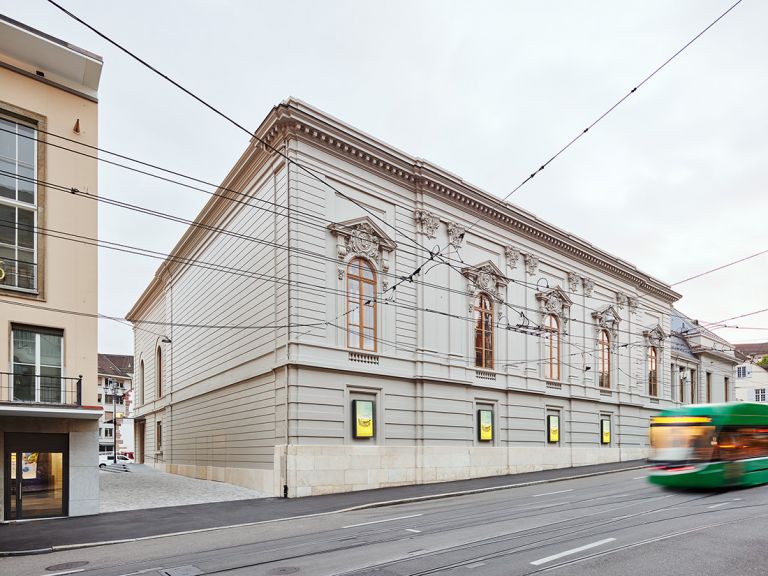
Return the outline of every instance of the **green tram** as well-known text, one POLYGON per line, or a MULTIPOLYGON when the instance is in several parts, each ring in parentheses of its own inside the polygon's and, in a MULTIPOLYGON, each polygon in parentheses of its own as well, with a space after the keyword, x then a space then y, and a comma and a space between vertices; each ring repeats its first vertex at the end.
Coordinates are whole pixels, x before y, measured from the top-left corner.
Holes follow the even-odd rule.
POLYGON ((713 404, 691 405, 664 411, 652 418, 650 430, 651 452, 649 461, 653 466, 650 471, 649 482, 671 487, 713 489, 729 487, 752 486, 768 482, 768 405, 752 403, 713 404))

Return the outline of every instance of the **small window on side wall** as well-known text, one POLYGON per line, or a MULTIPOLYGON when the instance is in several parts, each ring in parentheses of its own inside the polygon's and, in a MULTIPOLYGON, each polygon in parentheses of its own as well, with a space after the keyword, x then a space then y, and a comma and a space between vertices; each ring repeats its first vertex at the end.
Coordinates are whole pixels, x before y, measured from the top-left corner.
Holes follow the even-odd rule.
POLYGON ((352 437, 358 439, 365 439, 375 437, 376 430, 375 413, 375 402, 372 400, 353 400, 351 408, 352 412, 352 437))
POLYGON ((547 415, 546 420, 547 444, 560 444, 561 432, 560 413, 551 413, 547 415))
POLYGON ((477 409, 478 440, 483 443, 492 443, 494 439, 495 428, 494 425, 494 415, 493 410, 489 407, 477 409))

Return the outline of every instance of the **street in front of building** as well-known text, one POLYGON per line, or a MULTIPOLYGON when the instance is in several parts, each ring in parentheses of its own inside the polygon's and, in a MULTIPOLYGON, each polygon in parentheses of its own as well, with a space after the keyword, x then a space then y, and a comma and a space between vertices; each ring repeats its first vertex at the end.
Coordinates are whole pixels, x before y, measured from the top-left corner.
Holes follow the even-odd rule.
POLYGON ((436 500, 339 513, 90 548, 62 551, 47 555, 0 559, 0 573, 18 576, 37 576, 64 566, 76 567, 83 576, 124 576, 130 574, 216 574, 257 576, 284 574, 309 575, 410 576, 426 574, 463 575, 477 573, 504 576, 529 574, 554 570, 559 574, 651 574, 663 567, 664 573, 676 576, 724 574, 762 575, 765 567, 760 535, 768 528, 768 515, 762 512, 768 503, 768 488, 761 487, 731 492, 673 492, 648 485, 645 470, 631 470, 612 474, 436 500), (727 557, 712 551, 729 550, 727 557))

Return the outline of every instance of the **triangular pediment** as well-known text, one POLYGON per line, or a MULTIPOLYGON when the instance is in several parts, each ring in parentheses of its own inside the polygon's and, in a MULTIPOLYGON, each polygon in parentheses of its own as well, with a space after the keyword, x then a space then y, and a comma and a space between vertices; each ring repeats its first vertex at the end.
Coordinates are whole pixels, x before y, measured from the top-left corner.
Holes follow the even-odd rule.
POLYGON ((395 250, 396 246, 396 242, 389 237, 380 226, 367 216, 364 216, 344 221, 330 224, 327 228, 334 234, 349 237, 362 233, 374 236, 378 241, 378 245, 383 249, 389 251, 395 250))
POLYGON ((536 293, 536 298, 543 301, 547 301, 554 298, 558 299, 562 302, 564 307, 570 307, 573 303, 569 297, 567 292, 562 289, 562 288, 558 285, 550 289, 540 292, 536 293))
POLYGON ((664 330, 660 324, 656 324, 654 327, 644 330, 643 334, 648 340, 660 342, 668 338, 668 334, 664 330))
POLYGON ((616 323, 622 320, 622 319, 617 310, 613 305, 609 305, 602 309, 592 313, 592 317, 600 321, 607 319, 613 318, 616 323))
POLYGON ((487 260, 475 265, 462 268, 461 272, 466 277, 473 280, 483 273, 492 275, 496 283, 502 285, 507 285, 509 281, 497 265, 492 260, 487 260))

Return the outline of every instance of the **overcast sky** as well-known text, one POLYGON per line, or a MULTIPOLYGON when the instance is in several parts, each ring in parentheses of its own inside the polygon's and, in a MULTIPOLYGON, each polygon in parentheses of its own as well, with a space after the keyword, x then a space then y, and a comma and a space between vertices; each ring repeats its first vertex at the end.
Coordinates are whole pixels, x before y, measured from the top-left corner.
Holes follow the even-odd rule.
MULTIPOLYGON (((293 95, 405 151, 426 158, 494 194, 503 196, 734 2, 730 0, 550 1, 292 1, 268 2, 208 0, 110 2, 59 0, 64 6, 254 130, 273 105, 293 95)), ((768 248, 765 184, 768 180, 768 34, 768 2, 746 0, 510 200, 668 283, 768 248)), ((100 88, 100 146, 218 183, 247 146, 247 137, 42 0, 0 0, 1 13, 103 56, 104 66, 100 88)), ((675 287, 685 296, 675 306, 693 318, 712 322, 768 307, 768 254, 675 287)), ((100 164, 100 194, 193 219, 209 196, 100 164)), ((103 250, 99 258, 100 313, 123 317, 149 282, 159 261, 103 250)), ((168 252, 185 227, 101 204, 100 239, 168 252)), ((132 329, 114 322, 100 321, 100 352, 132 354, 132 329)), ((768 331, 725 329, 717 333, 734 342, 768 340, 768 331)), ((768 329, 768 312, 728 323, 768 329)))

